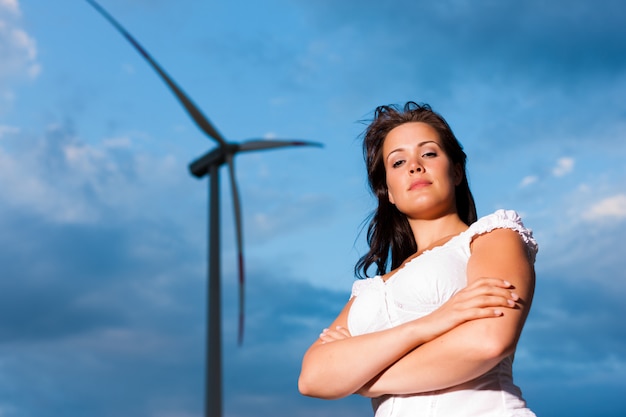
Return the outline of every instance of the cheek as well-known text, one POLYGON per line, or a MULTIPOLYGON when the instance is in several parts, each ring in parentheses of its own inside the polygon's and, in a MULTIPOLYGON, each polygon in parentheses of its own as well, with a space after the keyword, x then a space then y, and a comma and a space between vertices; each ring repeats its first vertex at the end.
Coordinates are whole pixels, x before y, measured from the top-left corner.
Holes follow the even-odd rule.
POLYGON ((390 178, 390 176, 386 176, 386 180, 387 196, 390 203, 395 205, 395 200, 393 196, 393 178, 390 178))

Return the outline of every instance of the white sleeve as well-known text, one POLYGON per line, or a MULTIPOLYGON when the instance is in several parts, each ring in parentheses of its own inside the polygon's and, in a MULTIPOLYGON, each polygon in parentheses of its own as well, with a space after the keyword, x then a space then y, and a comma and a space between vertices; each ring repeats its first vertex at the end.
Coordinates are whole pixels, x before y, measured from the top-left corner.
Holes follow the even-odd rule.
POLYGON ((533 236, 531 229, 525 227, 518 213, 513 210, 502 210, 502 209, 480 219, 469 227, 472 229, 472 238, 499 228, 507 228, 516 231, 522 238, 526 245, 527 253, 530 261, 534 263, 536 255, 538 251, 538 246, 536 241, 533 236))
POLYGON ((370 286, 371 286, 375 277, 373 278, 358 279, 354 281, 350 298, 351 298, 355 297, 359 295, 361 291, 370 286))

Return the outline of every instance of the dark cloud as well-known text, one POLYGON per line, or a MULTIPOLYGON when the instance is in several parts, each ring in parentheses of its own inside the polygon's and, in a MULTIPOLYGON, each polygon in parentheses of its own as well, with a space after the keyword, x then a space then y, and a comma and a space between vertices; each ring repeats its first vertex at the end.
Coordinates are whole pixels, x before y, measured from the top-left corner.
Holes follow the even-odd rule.
POLYGON ((515 73, 522 78, 534 77, 549 78, 551 83, 568 83, 575 79, 586 79, 591 74, 606 76, 621 73, 626 65, 626 31, 620 20, 625 8, 620 1, 594 2, 583 0, 571 2, 540 2, 508 3, 490 1, 470 2, 452 0, 438 3, 406 1, 383 4, 376 2, 316 2, 312 10, 319 27, 340 34, 342 28, 355 27, 370 41, 372 64, 383 66, 391 61, 375 62, 376 57, 403 54, 407 59, 402 63, 420 69, 417 74, 435 77, 437 73, 444 75, 438 78, 442 80, 453 74, 457 77, 474 76, 485 81, 515 73))
MULTIPOLYGON (((147 222, 142 224, 110 223, 80 225, 51 223, 35 217, 4 211, 1 242, 4 249, 0 254, 3 270, 2 290, 0 294, 4 320, 3 341, 14 341, 24 338, 55 339, 107 327, 126 323, 131 310, 140 306, 151 312, 160 306, 141 291, 154 291, 156 297, 160 291, 177 291, 177 283, 171 275, 177 274, 177 282, 189 282, 189 272, 185 271, 186 265, 194 255, 185 253, 171 244, 161 248, 162 241, 140 242, 135 235, 142 236, 141 228, 151 228, 153 236, 158 225, 147 222), (152 245, 155 256, 144 256, 133 250, 136 245, 152 245), (167 283, 162 282, 165 274, 167 283)), ((165 225, 158 231, 166 237, 174 232, 165 225)))
MULTIPOLYGON (((34 242, 28 245, 19 244, 2 253, 2 264, 10 266, 3 271, 2 310, 0 349, 4 355, 2 394, 20 393, 3 399, 21 415, 28 416, 61 414, 66 416, 159 415, 169 411, 174 415, 198 413, 202 406, 204 331, 204 277, 180 277, 181 268, 172 269, 170 263, 182 258, 180 252, 162 260, 133 258, 127 249, 136 226, 109 226, 108 230, 101 227, 32 223, 30 227, 9 227, 20 223, 17 215, 2 225, 3 247, 13 242, 34 242), (179 281, 164 289, 154 277, 162 274, 166 271, 169 279, 179 281), (167 289, 167 302, 144 297, 145 293, 159 294, 167 289)), ((225 279, 225 409, 240 415, 276 415, 275 410, 286 407, 299 408, 302 416, 326 415, 345 409, 347 415, 357 415, 358 407, 350 400, 336 407, 333 403, 306 399, 297 394, 296 385, 300 359, 307 346, 340 309, 347 295, 292 282, 286 277, 260 275, 254 271, 249 278, 248 291, 246 341, 243 347, 235 348, 236 295, 234 282, 225 279)), ((368 409, 367 400, 361 400, 362 408, 368 409)))

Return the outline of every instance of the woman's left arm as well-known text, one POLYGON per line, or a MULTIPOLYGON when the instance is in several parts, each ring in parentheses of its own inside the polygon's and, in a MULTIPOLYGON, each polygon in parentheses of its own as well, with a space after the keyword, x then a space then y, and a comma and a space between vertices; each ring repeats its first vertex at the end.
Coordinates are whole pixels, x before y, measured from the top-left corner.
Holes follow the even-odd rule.
POLYGON ((466 322, 433 340, 418 347, 393 364, 357 392, 364 396, 375 397, 385 394, 412 394, 448 388, 468 381, 480 376, 495 366, 504 358, 514 352, 532 301, 535 279, 534 268, 528 257, 525 244, 517 232, 509 229, 497 229, 474 238, 467 268, 468 285, 480 277, 497 277, 510 282, 519 298, 515 309, 503 309, 503 315, 499 317, 485 318, 466 322))

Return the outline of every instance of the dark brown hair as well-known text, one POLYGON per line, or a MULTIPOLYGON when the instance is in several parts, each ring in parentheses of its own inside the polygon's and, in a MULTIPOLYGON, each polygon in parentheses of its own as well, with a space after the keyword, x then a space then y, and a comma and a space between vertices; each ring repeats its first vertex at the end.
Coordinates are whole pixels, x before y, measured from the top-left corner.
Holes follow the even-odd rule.
POLYGON ((386 175, 382 154, 383 143, 388 133, 396 127, 405 123, 416 122, 426 123, 438 133, 444 151, 454 165, 458 164, 462 168, 463 178, 455 190, 456 206, 457 212, 461 220, 468 225, 476 221, 476 208, 466 175, 466 155, 447 122, 427 104, 418 104, 411 101, 406 103, 402 109, 394 105, 380 106, 375 110, 373 119, 363 134, 363 151, 367 169, 368 181, 372 192, 378 201, 378 206, 371 216, 367 231, 368 253, 361 257, 355 266, 355 274, 361 278, 369 276, 368 271, 372 265, 376 265, 376 274, 385 274, 389 265, 391 271, 402 264, 402 262, 417 251, 417 245, 407 219, 394 205, 389 202, 386 175))

